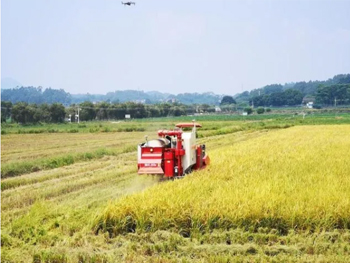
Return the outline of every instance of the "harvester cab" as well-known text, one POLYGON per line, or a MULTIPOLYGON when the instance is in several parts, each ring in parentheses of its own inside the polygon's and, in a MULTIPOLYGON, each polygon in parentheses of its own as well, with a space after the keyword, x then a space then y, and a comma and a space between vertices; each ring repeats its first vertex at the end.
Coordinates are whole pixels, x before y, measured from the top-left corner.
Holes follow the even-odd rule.
POLYGON ((179 123, 174 130, 159 130, 158 133, 159 139, 148 140, 146 136, 146 142, 145 142, 138 145, 138 174, 159 174, 169 178, 180 177, 194 170, 202 169, 207 166, 210 162, 209 156, 206 153, 205 145, 196 145, 196 129, 202 126, 199 124, 194 122, 192 123, 179 123), (188 132, 183 131, 184 128, 193 128, 188 132))

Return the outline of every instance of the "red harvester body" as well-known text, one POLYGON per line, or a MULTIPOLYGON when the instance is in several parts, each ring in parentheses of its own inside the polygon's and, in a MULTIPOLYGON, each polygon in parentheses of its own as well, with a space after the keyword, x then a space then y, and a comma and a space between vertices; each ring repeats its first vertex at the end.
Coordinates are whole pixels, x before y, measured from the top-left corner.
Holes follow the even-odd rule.
POLYGON ((159 138, 155 140, 147 141, 138 145, 138 174, 159 174, 171 178, 185 175, 193 170, 201 169, 207 166, 210 161, 209 157, 205 152, 205 145, 196 145, 196 128, 202 126, 197 123, 180 123, 176 125, 177 130, 159 130, 158 133, 159 138), (181 128, 192 128, 192 132, 184 132, 181 128))

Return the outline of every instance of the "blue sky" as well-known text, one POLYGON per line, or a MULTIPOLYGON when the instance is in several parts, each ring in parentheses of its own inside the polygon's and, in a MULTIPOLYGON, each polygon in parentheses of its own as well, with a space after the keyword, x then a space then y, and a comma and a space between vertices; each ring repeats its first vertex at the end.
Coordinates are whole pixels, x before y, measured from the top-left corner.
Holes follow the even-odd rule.
POLYGON ((327 79, 341 73, 350 73, 350 1, 319 1, 303 0, 275 1, 183 0, 170 1, 152 0, 138 0, 135 6, 123 6, 119 0, 1 0, 1 77, 14 79, 24 85, 61 88, 71 93, 104 93, 117 90, 134 89, 149 91, 154 90, 173 93, 196 92, 210 92, 233 95, 244 90, 251 90, 268 84, 327 79))

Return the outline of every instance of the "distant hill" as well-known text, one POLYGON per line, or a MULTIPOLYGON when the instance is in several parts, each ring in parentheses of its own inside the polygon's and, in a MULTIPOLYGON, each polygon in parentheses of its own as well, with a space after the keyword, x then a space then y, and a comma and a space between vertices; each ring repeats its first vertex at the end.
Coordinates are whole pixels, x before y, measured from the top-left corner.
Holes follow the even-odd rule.
POLYGON ((13 103, 22 102, 39 104, 46 103, 50 104, 55 103, 61 103, 68 106, 71 102, 71 95, 62 89, 59 90, 50 88, 44 89, 41 87, 16 87, 18 88, 1 89, 1 101, 8 101, 13 103))
POLYGON ((156 91, 152 91, 148 92, 136 90, 120 90, 112 92, 108 92, 107 94, 71 94, 62 90, 64 89, 57 90, 49 88, 44 90, 42 87, 16 87, 18 88, 1 89, 1 100, 16 103, 21 101, 29 103, 34 103, 38 104, 45 103, 61 103, 65 105, 74 104, 78 104, 87 101, 95 103, 103 101, 113 103, 121 103, 130 102, 150 104, 169 102, 177 102, 185 104, 201 104, 218 105, 224 95, 218 95, 210 92, 208 93, 187 93, 175 95, 168 93, 164 93, 156 91))
POLYGON ((155 99, 161 100, 162 99, 166 99, 172 95, 169 93, 164 93, 157 91, 150 91, 145 93, 149 94, 148 95, 155 99))
POLYGON ((1 81, 1 89, 9 89, 18 87, 22 86, 22 84, 18 82, 18 81, 11 78, 2 78, 1 81))
POLYGON ((105 95, 99 94, 72 94, 72 103, 80 103, 84 101, 89 101, 96 102, 105 101, 114 103, 118 102, 122 103, 131 101, 136 102, 150 104, 165 102, 179 102, 185 104, 219 104, 223 96, 209 92, 205 93, 186 93, 175 95, 168 93, 164 93, 156 91, 150 91, 148 92, 136 90, 117 90, 119 91, 109 92, 105 95))
MULTIPOLYGON (((99 102, 120 103, 130 102, 150 104, 169 102, 176 102, 189 105, 192 104, 198 104, 219 105, 222 99, 225 94, 220 95, 212 92, 200 93, 182 93, 177 95, 155 91, 125 90, 118 90, 104 94, 70 94, 62 89, 58 90, 49 88, 35 87, 21 87, 17 81, 5 77, 2 81, 1 97, 3 101, 10 101, 14 103, 21 101, 29 103, 61 103, 65 105, 78 104, 87 101, 95 103, 99 102)), ((319 81, 320 80, 304 82, 305 81, 282 84, 273 84, 267 85, 261 88, 237 94, 234 97, 238 104, 242 104, 260 106, 267 106, 300 105, 306 96, 316 97, 316 102, 323 104, 330 104, 335 99, 341 104, 350 104, 350 74, 339 74, 327 80, 319 81)))

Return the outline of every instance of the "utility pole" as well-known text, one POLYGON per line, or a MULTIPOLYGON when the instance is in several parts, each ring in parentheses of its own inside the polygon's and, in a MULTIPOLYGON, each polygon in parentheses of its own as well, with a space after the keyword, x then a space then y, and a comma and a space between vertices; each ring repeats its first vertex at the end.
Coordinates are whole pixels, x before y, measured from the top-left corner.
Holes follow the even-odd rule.
POLYGON ((302 112, 303 118, 304 120, 305 118, 306 113, 304 112, 302 112))
POLYGON ((78 106, 77 112, 78 112, 75 116, 76 119, 79 124, 80 115, 79 117, 79 112, 80 108, 78 106))

